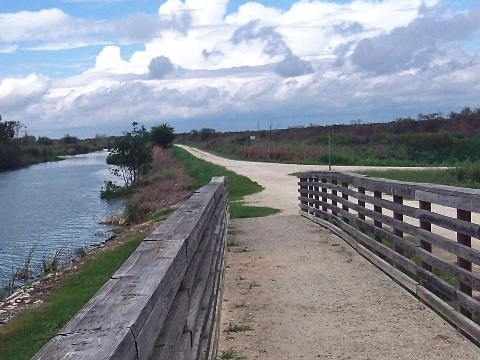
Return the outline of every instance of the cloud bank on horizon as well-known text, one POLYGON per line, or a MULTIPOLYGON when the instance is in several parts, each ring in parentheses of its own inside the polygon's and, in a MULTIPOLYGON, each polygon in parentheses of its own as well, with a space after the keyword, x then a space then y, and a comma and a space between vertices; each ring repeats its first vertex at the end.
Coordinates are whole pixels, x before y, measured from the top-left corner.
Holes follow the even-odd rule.
POLYGON ((118 133, 129 128, 133 120, 149 126, 168 121, 178 132, 209 127, 224 131, 316 124, 342 123, 358 119, 365 121, 386 121, 402 116, 414 116, 419 113, 442 112, 480 106, 480 3, 475 0, 459 1, 447 0, 311 0, 287 1, 169 0, 165 1, 63 0, 55 8, 42 6, 43 1, 34 2, 31 8, 20 8, 21 4, 2 5, 0 13, 0 113, 4 119, 21 121, 32 134, 58 137, 68 133, 84 137, 102 133, 118 133))

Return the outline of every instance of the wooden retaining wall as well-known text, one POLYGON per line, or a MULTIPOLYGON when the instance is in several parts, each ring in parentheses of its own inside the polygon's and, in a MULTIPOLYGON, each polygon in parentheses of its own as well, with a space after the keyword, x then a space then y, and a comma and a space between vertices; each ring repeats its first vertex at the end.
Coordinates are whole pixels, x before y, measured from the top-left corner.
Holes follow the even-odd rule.
POLYGON ((216 355, 216 343, 218 336, 218 319, 225 261, 226 237, 228 213, 226 178, 212 178, 211 183, 200 189, 162 224, 148 236, 124 264, 88 303, 83 308, 33 359, 39 360, 70 359, 214 359, 216 355))
POLYGON ((474 320, 480 319, 480 224, 480 191, 471 189, 413 183, 408 183, 368 177, 349 173, 329 172, 307 172, 299 175, 300 214, 331 229, 350 244, 358 252, 438 312, 474 340, 480 341, 480 328, 474 320))

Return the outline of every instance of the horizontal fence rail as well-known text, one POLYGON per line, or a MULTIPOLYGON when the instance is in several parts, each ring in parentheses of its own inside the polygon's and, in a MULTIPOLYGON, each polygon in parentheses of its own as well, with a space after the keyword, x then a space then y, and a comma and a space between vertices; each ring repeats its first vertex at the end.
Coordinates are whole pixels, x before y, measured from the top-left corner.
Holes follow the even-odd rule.
POLYGON ((455 325, 464 333, 476 341, 480 341, 480 261, 480 191, 476 190, 428 184, 409 183, 338 172, 307 172, 299 175, 300 214, 331 229, 350 244, 355 249, 455 325))
POLYGON ((38 360, 51 359, 214 359, 216 355, 216 342, 218 338, 218 320, 225 261, 228 208, 226 178, 212 178, 212 182, 201 188, 163 223, 149 235, 123 265, 90 301, 83 308, 33 359, 38 360))

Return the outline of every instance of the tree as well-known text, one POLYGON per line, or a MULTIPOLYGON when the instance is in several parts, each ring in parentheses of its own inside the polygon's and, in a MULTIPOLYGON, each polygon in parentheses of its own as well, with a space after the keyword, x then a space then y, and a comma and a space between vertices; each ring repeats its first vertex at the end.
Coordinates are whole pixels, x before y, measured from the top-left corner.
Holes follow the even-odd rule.
POLYGON ((151 139, 153 143, 164 148, 170 148, 175 138, 174 128, 167 124, 168 123, 164 123, 158 126, 152 127, 150 134, 151 139))
POLYGON ((112 174, 121 178, 124 182, 125 187, 130 188, 139 184, 140 176, 146 173, 149 168, 152 161, 152 154, 148 139, 148 133, 144 126, 137 128, 138 122, 132 122, 133 130, 130 132, 124 132, 122 136, 117 138, 113 141, 113 145, 107 158, 107 164, 114 165, 111 169, 112 174))
POLYGON ((18 121, 6 121, 2 122, 2 118, 0 114, 0 141, 8 141, 13 139, 18 136, 19 133, 21 129, 24 125, 18 121))

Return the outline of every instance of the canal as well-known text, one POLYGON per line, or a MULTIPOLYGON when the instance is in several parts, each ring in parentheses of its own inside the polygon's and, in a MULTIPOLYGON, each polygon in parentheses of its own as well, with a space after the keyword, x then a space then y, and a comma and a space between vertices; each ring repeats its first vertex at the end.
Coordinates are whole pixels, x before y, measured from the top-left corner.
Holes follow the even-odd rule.
POLYGON ((112 179, 106 161, 107 152, 97 152, 88 154, 68 157, 63 161, 39 164, 18 170, 0 173, 0 284, 4 287, 10 283, 14 273, 23 267, 28 257, 31 256, 29 267, 32 272, 37 275, 42 272, 42 262, 49 261, 57 254, 61 257, 62 262, 67 262, 70 255, 87 251, 111 237, 112 226, 99 224, 102 220, 111 215, 117 215, 122 209, 122 202, 110 202, 100 199, 100 191, 104 181, 112 179))

